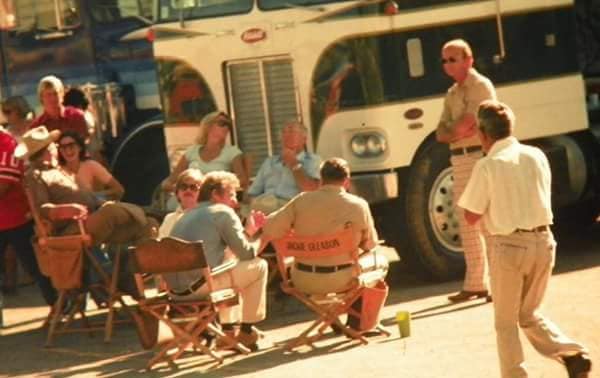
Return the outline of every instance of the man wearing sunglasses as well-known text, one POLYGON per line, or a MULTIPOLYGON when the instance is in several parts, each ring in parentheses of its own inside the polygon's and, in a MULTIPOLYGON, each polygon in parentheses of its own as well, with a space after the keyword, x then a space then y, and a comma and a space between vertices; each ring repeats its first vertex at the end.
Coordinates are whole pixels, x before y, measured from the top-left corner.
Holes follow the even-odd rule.
MULTIPOLYGON (((457 203, 469 179, 474 165, 483 155, 481 144, 476 131, 476 114, 479 104, 485 100, 496 100, 495 90, 490 80, 477 72, 473 67, 473 53, 467 42, 461 39, 456 39, 446 42, 442 49, 442 64, 445 73, 455 81, 446 94, 443 112, 436 131, 436 137, 439 142, 448 144, 450 149, 450 160, 453 170, 454 182, 453 191, 454 203, 457 203)), ((492 299, 488 295, 486 275, 485 244, 479 225, 469 225, 464 220, 461 209, 457 207, 458 217, 460 225, 460 235, 464 252, 466 267, 465 277, 462 290, 455 294, 448 297, 451 302, 458 302, 481 298, 492 299)))

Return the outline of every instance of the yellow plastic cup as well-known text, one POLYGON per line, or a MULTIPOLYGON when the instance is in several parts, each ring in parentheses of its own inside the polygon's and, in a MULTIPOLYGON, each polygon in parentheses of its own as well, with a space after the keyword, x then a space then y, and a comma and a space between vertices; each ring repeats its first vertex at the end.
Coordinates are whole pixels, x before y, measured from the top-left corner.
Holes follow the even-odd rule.
POLYGON ((410 312, 406 311, 399 311, 396 315, 396 319, 398 326, 401 339, 402 338, 409 337, 410 335, 410 321, 411 317, 410 312))

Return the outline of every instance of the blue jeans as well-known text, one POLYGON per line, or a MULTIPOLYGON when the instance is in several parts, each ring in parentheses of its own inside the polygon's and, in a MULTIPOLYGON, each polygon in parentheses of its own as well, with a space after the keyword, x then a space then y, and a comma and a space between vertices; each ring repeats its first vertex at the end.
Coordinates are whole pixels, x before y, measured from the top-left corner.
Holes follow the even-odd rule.
POLYGON ((16 255, 25 271, 34 279, 40 289, 45 302, 49 305, 53 305, 57 298, 57 292, 53 287, 48 277, 44 276, 40 271, 38 265, 31 241, 34 234, 32 221, 20 226, 12 229, 0 231, 0 258, 3 258, 4 251, 7 245, 12 245, 16 251, 16 255))

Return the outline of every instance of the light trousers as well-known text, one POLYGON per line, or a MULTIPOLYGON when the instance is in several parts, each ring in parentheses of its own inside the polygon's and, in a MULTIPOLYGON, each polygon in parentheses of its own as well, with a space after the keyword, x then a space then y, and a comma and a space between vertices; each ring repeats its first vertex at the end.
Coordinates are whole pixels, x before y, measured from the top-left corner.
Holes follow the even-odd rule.
POLYGON ((550 230, 542 232, 516 232, 507 236, 491 236, 493 247, 490 255, 491 285, 495 315, 495 325, 501 374, 503 378, 513 378, 528 377, 524 364, 524 356, 519 337, 519 326, 533 346, 540 354, 560 361, 560 357, 574 354, 585 351, 585 347, 565 336, 558 327, 540 313, 539 309, 542 303, 552 271, 555 259, 556 242, 550 230))

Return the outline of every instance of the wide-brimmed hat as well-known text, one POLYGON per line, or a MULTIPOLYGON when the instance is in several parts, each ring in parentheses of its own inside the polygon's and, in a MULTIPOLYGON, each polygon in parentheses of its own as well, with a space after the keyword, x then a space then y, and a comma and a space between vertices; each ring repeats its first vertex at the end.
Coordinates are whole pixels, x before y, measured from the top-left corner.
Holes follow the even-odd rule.
POLYGON ((50 144, 58 140, 61 134, 59 130, 53 130, 49 132, 45 126, 38 126, 24 133, 21 141, 17 146, 14 152, 14 157, 21 159, 25 159, 45 148, 50 144))

